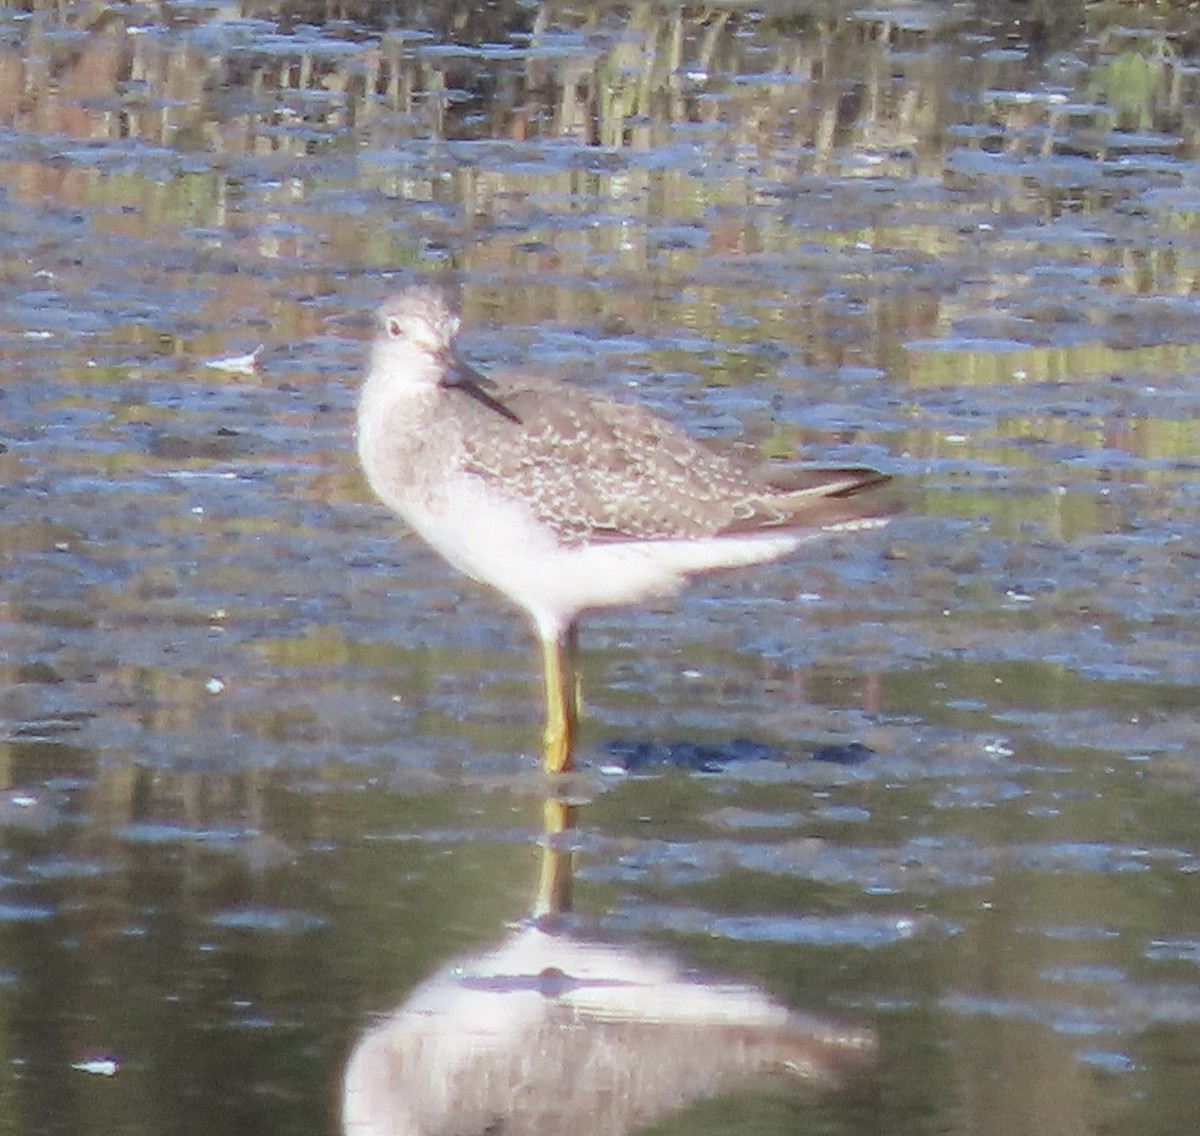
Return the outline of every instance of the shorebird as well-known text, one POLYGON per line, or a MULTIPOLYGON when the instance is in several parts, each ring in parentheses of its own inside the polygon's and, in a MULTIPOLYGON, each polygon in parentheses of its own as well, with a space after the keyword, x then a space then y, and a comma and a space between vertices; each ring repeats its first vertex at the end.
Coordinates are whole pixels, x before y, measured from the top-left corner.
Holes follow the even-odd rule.
POLYGON ((503 593, 531 616, 541 645, 546 697, 543 766, 558 773, 571 764, 578 698, 575 665, 578 617, 586 610, 625 605, 677 591, 694 575, 775 560, 821 532, 882 525, 880 509, 859 496, 889 477, 862 467, 759 469, 710 449, 641 405, 621 403, 524 371, 486 378, 463 361, 453 348, 461 319, 443 289, 416 284, 380 305, 369 364, 357 407, 357 449, 363 471, 374 493, 454 567, 503 593))

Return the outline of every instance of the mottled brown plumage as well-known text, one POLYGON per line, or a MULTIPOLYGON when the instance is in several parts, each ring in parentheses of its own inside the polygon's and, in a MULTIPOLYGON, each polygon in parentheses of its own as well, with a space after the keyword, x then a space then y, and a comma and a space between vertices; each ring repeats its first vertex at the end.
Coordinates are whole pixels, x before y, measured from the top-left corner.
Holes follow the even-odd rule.
POLYGON ((599 399, 580 390, 530 378, 500 378, 487 391, 520 421, 498 419, 495 411, 460 391, 454 413, 464 426, 464 467, 527 502, 539 520, 551 528, 564 544, 571 547, 595 540, 688 539, 795 525, 805 511, 840 516, 858 512, 858 505, 848 510, 844 496, 831 508, 827 499, 841 492, 849 494, 886 479, 870 470, 827 469, 803 471, 802 483, 780 491, 763 473, 709 449, 644 407, 599 399))
POLYGON ((516 374, 488 380, 457 359, 452 348, 459 321, 441 290, 417 286, 400 293, 380 308, 370 367, 358 407, 358 448, 363 469, 376 494, 460 570, 498 589, 531 613, 543 643, 551 717, 568 712, 551 671, 561 672, 561 645, 586 609, 630 603, 676 590, 693 575, 775 559, 824 530, 881 524, 878 508, 862 493, 888 479, 872 469, 838 467, 789 471, 782 486, 777 473, 744 465, 703 445, 644 407, 616 402, 536 375, 516 374))

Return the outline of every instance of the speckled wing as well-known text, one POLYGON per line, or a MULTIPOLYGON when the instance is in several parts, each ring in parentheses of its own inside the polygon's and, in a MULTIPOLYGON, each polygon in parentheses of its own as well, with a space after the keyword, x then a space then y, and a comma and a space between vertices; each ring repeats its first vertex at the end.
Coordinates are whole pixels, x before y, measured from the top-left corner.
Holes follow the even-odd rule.
POLYGON ((463 419, 463 468, 529 504, 539 519, 568 544, 607 539, 644 540, 698 537, 809 523, 805 511, 836 493, 851 493, 863 478, 838 471, 809 471, 808 483, 776 489, 758 473, 708 449, 646 408, 593 398, 572 388, 546 382, 497 380, 492 392, 520 421, 515 423, 477 404, 455 409, 463 419))

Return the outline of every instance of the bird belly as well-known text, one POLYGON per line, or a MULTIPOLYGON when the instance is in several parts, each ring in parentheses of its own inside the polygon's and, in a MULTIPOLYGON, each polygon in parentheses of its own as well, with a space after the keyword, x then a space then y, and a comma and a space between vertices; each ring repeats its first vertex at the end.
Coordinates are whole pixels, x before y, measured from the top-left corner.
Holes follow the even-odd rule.
POLYGON ((783 530, 749 535, 684 539, 623 540, 615 538, 567 545, 521 501, 489 493, 467 474, 444 485, 445 492, 424 495, 419 502, 384 495, 385 502, 402 515, 425 541, 456 568, 476 580, 497 589, 531 614, 543 638, 557 638, 585 610, 627 605, 678 591, 691 576, 773 560, 794 550, 803 540, 799 534, 783 530))

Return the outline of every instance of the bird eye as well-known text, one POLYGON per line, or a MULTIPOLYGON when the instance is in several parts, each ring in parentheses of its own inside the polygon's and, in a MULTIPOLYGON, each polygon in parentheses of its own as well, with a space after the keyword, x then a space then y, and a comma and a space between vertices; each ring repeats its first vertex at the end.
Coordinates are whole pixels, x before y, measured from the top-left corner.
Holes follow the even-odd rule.
POLYGON ((386 329, 389 336, 393 339, 398 339, 403 338, 403 330, 400 321, 394 318, 389 318, 386 322, 386 329))

